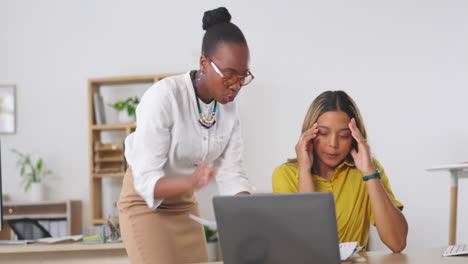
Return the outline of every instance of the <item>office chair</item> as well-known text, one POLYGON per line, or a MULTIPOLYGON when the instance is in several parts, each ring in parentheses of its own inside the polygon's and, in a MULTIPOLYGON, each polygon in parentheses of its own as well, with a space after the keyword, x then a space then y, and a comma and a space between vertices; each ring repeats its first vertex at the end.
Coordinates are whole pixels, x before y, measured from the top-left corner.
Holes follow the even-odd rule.
POLYGON ((11 219, 6 221, 10 227, 14 232, 18 239, 19 240, 31 240, 49 237, 51 237, 51 235, 37 220, 29 218, 22 218, 18 219, 11 219))

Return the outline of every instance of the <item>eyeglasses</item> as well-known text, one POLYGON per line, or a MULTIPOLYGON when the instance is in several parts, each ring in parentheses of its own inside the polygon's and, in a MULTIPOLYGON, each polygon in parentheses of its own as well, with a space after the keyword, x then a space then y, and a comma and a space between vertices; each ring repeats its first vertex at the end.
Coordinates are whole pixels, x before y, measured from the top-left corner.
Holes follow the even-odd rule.
POLYGON ((249 70, 246 74, 240 75, 231 75, 225 76, 219 69, 213 61, 208 57, 210 59, 211 63, 210 63, 218 75, 223 79, 224 83, 226 86, 230 86, 235 84, 239 81, 240 86, 245 86, 249 84, 254 78, 254 77, 250 71, 249 70))

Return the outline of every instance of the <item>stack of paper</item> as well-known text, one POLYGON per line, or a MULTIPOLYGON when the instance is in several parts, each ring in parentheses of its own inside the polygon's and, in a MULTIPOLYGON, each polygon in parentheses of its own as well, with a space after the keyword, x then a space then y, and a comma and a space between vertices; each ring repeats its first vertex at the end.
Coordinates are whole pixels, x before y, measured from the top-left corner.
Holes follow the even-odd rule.
POLYGON ((55 237, 43 238, 32 241, 34 242, 31 243, 47 244, 69 243, 72 243, 81 241, 83 239, 83 235, 76 235, 72 236, 55 237))

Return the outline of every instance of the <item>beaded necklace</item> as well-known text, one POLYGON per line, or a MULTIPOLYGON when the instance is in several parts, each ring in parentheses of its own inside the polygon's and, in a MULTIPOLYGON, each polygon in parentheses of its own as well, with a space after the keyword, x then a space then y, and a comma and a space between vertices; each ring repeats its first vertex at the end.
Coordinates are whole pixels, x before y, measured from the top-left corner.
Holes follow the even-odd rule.
POLYGON ((217 101, 215 100, 213 109, 210 117, 208 118, 205 117, 200 107, 199 101, 199 97, 197 91, 197 87, 196 83, 195 78, 196 71, 192 71, 191 75, 192 79, 192 83, 194 88, 195 95, 198 109, 199 120, 198 121, 201 126, 207 129, 211 128, 212 127, 216 124, 216 120, 215 117, 217 109, 216 107, 217 105, 217 101))

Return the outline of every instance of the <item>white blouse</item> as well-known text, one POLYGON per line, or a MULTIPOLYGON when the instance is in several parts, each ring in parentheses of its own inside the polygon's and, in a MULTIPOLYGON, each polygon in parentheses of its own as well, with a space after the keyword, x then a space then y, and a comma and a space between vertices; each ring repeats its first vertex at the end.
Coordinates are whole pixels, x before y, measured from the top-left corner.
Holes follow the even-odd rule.
MULTIPOLYGON (((217 103, 216 124, 208 130, 198 123, 198 109, 194 90, 189 72, 182 75, 168 77, 156 83, 145 92, 136 110, 137 127, 135 131, 125 139, 125 157, 132 169, 135 190, 146 202, 149 208, 154 209, 160 205, 162 200, 154 199, 154 186, 160 178, 176 175, 190 175, 199 164, 204 163, 211 164, 218 169, 216 180, 220 193, 224 195, 233 195, 250 189, 243 162, 243 144, 239 117, 235 101, 224 105, 217 103)), ((210 114, 213 103, 205 104, 200 100, 200 106, 205 114, 210 114)))

